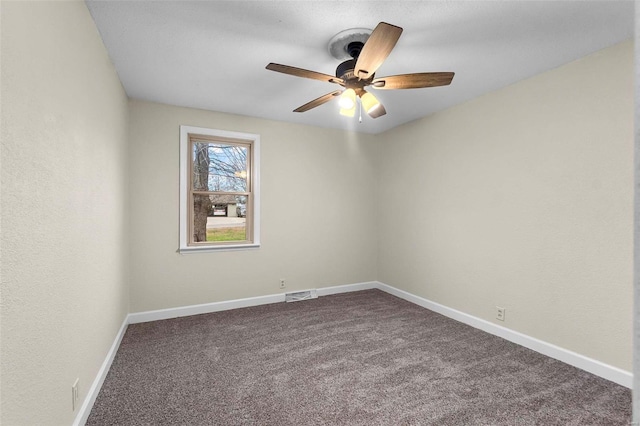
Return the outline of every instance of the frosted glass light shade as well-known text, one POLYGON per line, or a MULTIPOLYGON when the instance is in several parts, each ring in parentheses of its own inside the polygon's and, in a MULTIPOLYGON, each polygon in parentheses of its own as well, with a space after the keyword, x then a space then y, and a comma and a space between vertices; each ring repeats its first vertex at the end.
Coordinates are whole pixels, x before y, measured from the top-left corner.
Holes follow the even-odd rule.
POLYGON ((371 112, 380 106, 380 102, 375 98, 375 96, 370 93, 366 92, 361 97, 361 99, 362 105, 367 113, 371 112))
POLYGON ((339 103, 340 107, 343 109, 349 110, 355 107, 356 99, 356 94, 354 90, 352 89, 346 89, 342 94, 340 98, 339 103))
POLYGON ((340 114, 344 116, 351 117, 353 117, 355 114, 355 109, 356 111, 355 103, 353 107, 349 109, 341 108, 340 110, 340 114))

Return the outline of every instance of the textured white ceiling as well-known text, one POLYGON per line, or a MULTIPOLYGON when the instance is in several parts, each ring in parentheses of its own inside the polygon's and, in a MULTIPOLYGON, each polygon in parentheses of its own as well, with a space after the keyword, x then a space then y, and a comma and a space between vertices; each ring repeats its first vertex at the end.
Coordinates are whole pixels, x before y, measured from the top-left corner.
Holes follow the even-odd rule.
POLYGON ((133 98, 177 105, 305 124, 371 133, 378 133, 444 109, 558 66, 632 37, 634 8, 632 1, 295 1, 121 1, 87 0, 87 4, 128 95, 133 98), (330 39, 340 31, 355 27, 374 28, 380 20, 405 28, 398 44, 376 74, 382 76, 419 72, 452 71, 456 73, 451 86, 432 88, 373 92, 386 107, 387 115, 374 120, 365 115, 360 125, 357 118, 340 117, 336 100, 304 113, 293 113, 294 108, 340 87, 329 83, 290 76, 265 70, 270 61, 333 75, 339 62, 329 54, 327 46, 330 39))

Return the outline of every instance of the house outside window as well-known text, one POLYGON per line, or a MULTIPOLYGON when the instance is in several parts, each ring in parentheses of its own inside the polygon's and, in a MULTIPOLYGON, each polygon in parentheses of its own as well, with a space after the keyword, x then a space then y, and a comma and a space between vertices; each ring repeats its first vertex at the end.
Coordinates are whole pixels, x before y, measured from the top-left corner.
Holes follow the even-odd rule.
POLYGON ((260 205, 259 188, 259 135, 187 126, 180 126, 180 242, 179 249, 180 253, 254 248, 260 245, 259 230, 260 205))

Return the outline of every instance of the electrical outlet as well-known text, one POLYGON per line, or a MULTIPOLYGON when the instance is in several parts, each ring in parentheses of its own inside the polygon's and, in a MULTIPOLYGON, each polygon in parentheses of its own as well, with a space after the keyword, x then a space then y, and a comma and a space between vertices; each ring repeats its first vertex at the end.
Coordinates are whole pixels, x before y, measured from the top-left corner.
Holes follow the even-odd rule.
POLYGON ((78 390, 79 378, 77 378, 72 386, 72 411, 76 410, 78 404, 79 394, 78 390))
POLYGON ((505 321, 505 313, 506 309, 501 307, 496 307, 496 319, 501 321, 505 321))
POLYGON ((280 288, 285 288, 285 286, 286 288, 285 279, 280 279, 280 288))

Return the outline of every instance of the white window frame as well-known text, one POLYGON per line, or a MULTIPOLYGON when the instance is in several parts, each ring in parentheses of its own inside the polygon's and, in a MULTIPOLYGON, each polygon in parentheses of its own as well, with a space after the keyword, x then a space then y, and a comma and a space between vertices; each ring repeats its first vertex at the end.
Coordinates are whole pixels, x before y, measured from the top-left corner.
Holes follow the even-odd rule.
POLYGON ((182 125, 180 129, 180 207, 179 252, 185 254, 190 253, 253 249, 260 247, 260 175, 259 171, 260 157, 260 135, 182 125), (252 202, 249 207, 253 210, 251 215, 247 215, 247 220, 252 220, 253 241, 249 243, 243 242, 236 244, 232 243, 199 245, 189 245, 189 224, 190 218, 188 205, 190 180, 189 175, 191 157, 189 148, 190 144, 190 135, 199 135, 216 138, 243 140, 251 143, 251 157, 250 161, 251 173, 251 184, 252 202))

